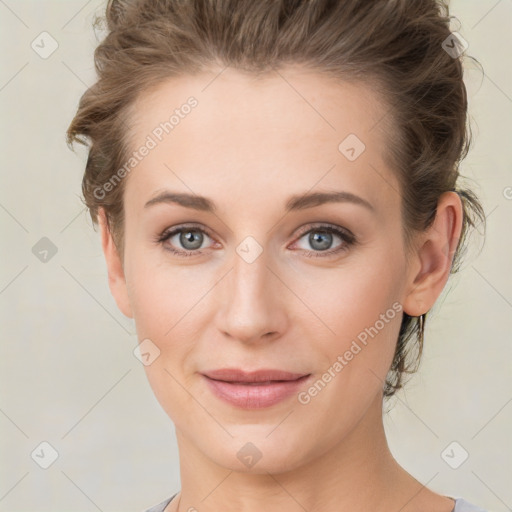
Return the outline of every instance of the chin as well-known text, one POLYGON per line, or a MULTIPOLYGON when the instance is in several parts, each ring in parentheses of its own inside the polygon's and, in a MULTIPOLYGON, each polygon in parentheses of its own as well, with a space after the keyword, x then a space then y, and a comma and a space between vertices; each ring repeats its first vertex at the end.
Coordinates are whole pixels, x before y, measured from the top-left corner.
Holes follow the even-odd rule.
MULTIPOLYGON (((293 470, 305 463, 307 456, 307 449, 304 445, 304 438, 300 436, 296 437, 290 435, 290 433, 283 430, 280 435, 276 435, 277 430, 272 432, 276 425, 271 428, 266 425, 253 426, 245 432, 242 426, 238 426, 236 435, 232 430, 228 429, 234 437, 222 444, 218 437, 209 441, 203 453, 214 462, 220 466, 235 472, 258 474, 277 474, 293 470)), ((205 443, 205 438, 201 438, 201 444, 205 443)))

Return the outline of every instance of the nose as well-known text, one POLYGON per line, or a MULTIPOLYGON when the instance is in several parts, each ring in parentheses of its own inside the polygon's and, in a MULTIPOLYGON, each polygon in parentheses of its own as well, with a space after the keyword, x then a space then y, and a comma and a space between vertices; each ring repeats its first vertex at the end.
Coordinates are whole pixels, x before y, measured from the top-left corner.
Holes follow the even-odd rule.
POLYGON ((281 336, 286 330, 288 326, 287 308, 290 299, 289 292, 274 270, 270 268, 271 262, 267 251, 263 250, 253 261, 245 256, 243 252, 234 252, 231 269, 222 281, 219 300, 220 304, 216 317, 217 326, 225 336, 242 342, 251 344, 271 341, 281 336))

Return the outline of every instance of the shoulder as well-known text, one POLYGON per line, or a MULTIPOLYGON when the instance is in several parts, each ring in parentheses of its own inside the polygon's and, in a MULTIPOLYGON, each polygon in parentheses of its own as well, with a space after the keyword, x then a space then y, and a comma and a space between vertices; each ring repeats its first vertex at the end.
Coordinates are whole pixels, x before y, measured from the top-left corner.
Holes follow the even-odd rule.
POLYGON ((454 506, 453 512, 487 512, 487 511, 467 501, 462 498, 458 498, 456 499, 455 500, 455 508, 454 506))
POLYGON ((176 495, 177 493, 172 496, 172 497, 167 499, 160 503, 153 506, 145 511, 146 512, 164 512, 164 511, 167 506, 172 500, 176 495))

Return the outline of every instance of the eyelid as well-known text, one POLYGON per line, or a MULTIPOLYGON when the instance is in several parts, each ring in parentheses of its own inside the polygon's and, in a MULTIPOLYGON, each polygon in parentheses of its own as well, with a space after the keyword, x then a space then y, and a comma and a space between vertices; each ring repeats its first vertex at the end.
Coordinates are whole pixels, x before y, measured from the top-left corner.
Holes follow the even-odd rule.
POLYGON ((311 223, 299 228, 299 232, 297 236, 300 238, 305 234, 311 231, 316 230, 321 231, 323 228, 332 230, 340 233, 348 239, 355 241, 355 237, 352 232, 346 228, 337 225, 324 222, 319 222, 315 223, 311 223))
POLYGON ((190 230, 195 230, 203 232, 213 239, 215 238, 210 230, 204 226, 200 224, 192 223, 183 223, 185 224, 180 224, 165 229, 158 238, 167 238, 181 231, 190 230))

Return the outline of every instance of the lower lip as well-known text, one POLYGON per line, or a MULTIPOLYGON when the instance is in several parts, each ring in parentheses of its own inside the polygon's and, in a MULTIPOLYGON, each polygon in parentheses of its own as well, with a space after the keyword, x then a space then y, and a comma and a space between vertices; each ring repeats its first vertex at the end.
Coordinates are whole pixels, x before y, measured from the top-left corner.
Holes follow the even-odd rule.
POLYGON ((232 383, 223 381, 215 380, 203 375, 213 393, 219 398, 235 406, 245 409, 257 409, 269 407, 297 393, 311 375, 304 376, 296 380, 288 381, 275 381, 268 384, 250 384, 232 383))

